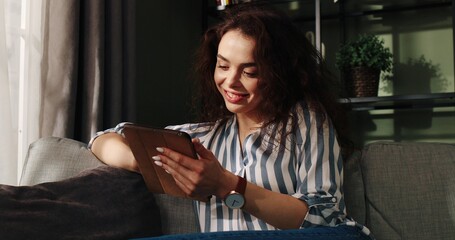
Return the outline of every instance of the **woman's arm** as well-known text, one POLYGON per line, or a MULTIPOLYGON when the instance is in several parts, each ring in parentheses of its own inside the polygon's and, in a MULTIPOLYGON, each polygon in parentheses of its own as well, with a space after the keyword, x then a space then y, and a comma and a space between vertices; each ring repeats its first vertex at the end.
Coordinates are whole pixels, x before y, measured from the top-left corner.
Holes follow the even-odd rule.
POLYGON ((274 192, 248 182, 245 193, 245 203, 243 210, 270 224, 279 229, 296 229, 300 228, 308 211, 308 207, 305 202, 289 195, 274 192))
MULTIPOLYGON (((162 148, 162 155, 157 156, 159 160, 157 165, 160 165, 172 175, 181 189, 188 195, 196 198, 205 196, 212 195, 222 198, 235 189, 238 181, 238 177, 222 167, 212 153, 204 147, 198 141, 193 141, 196 149, 200 157, 197 161, 166 148, 162 148)), ((247 183, 245 194, 245 203, 243 210, 257 217, 278 228, 283 229, 299 228, 303 222, 308 210, 308 208, 305 202, 288 195, 275 192, 260 187, 251 183, 247 183)))
POLYGON ((129 146, 124 137, 117 133, 113 132, 109 132, 101 135, 96 138, 93 142, 90 149, 98 159, 110 166, 122 168, 131 171, 139 172, 138 168, 137 163, 129 146))

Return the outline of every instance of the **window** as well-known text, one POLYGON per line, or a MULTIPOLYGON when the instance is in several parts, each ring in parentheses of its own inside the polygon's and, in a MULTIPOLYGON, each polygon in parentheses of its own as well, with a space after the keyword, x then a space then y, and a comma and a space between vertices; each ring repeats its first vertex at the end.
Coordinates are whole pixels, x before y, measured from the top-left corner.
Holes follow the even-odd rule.
POLYGON ((37 110, 39 106, 40 72, 40 61, 42 54, 42 24, 41 20, 43 1, 39 0, 2 0, 0 4, 0 61, 4 60, 4 64, 0 64, 0 72, 2 80, 0 84, 1 91, 0 106, 3 111, 0 120, 0 125, 5 133, 0 135, 0 142, 4 143, 0 148, 0 183, 17 184, 21 174, 23 162, 29 144, 38 138, 38 119, 37 110))

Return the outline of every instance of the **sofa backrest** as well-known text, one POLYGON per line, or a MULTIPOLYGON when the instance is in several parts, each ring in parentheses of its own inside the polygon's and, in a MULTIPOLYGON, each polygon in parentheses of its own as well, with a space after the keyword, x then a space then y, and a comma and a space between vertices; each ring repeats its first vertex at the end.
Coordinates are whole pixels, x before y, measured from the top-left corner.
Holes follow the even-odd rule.
POLYGON ((439 143, 401 143, 377 142, 365 146, 362 153, 347 161, 345 171, 345 194, 348 215, 353 216, 355 220, 366 225, 378 239, 453 239, 455 235, 455 145, 439 143))
POLYGON ((19 185, 33 185, 45 182, 56 181, 63 180, 75 176, 84 170, 93 168, 104 165, 104 164, 95 157, 87 148, 86 144, 78 141, 66 138, 50 137, 44 137, 30 144, 23 167, 19 185))

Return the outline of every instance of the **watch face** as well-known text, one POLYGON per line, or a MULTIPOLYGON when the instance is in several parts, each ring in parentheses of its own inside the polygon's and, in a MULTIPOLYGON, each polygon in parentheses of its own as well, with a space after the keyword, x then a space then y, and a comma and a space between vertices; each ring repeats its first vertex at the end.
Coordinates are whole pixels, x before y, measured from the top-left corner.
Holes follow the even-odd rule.
POLYGON ((244 198, 241 194, 237 193, 232 193, 228 195, 225 200, 225 203, 229 208, 234 209, 238 209, 242 207, 243 207, 244 203, 245 203, 244 198))

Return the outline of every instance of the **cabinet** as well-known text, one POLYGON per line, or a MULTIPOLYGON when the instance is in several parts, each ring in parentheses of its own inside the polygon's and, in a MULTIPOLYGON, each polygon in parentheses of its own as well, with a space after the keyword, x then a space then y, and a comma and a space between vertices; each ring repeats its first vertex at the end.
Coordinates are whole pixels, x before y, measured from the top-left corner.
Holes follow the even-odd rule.
MULTIPOLYGON (((315 45, 323 54, 331 71, 338 74, 339 79, 343 80, 335 66, 335 54, 342 43, 361 33, 370 33, 381 36, 392 50, 394 57, 394 73, 381 81, 379 97, 361 98, 342 97, 339 101, 353 110, 393 109, 414 108, 425 108, 455 106, 454 59, 454 25, 455 0, 361 0, 302 0, 298 1, 280 0, 267 0, 262 2, 273 5, 284 11, 312 38, 315 45)), ((217 13, 215 0, 208 1, 204 0, 204 13, 203 28, 207 27, 212 21, 216 21, 217 13)))

